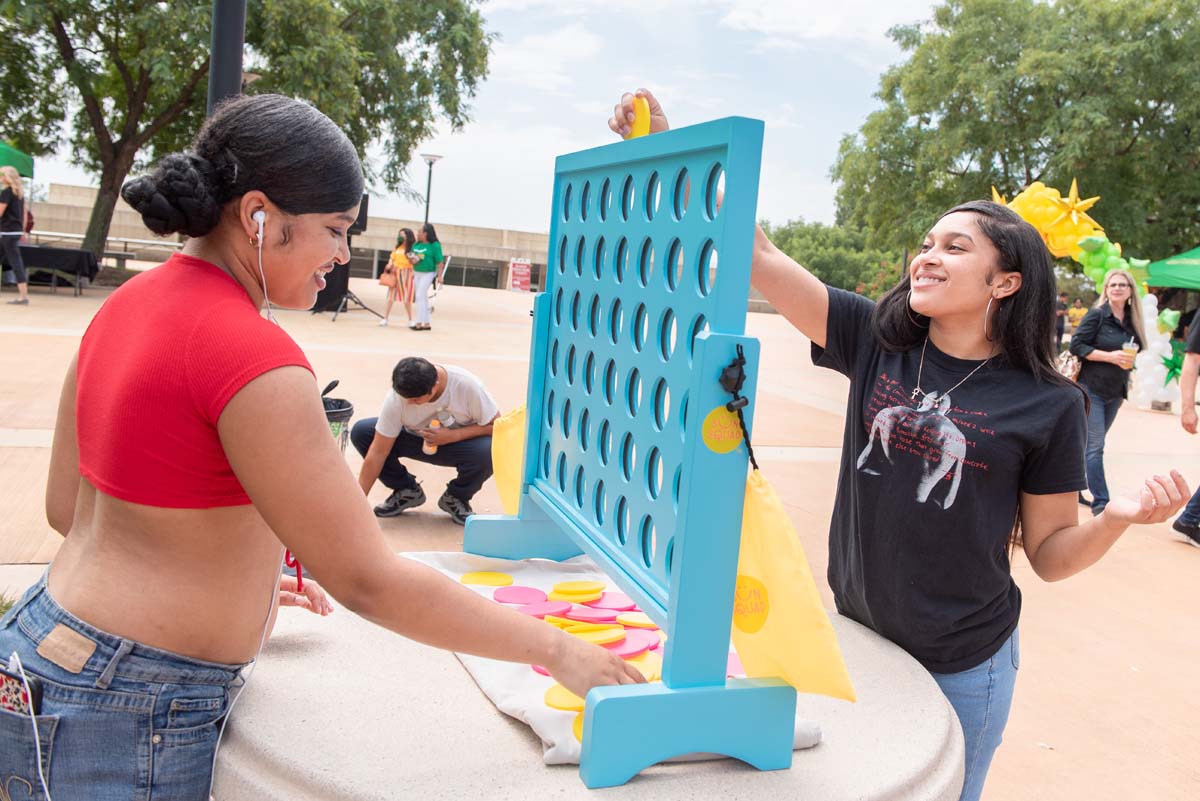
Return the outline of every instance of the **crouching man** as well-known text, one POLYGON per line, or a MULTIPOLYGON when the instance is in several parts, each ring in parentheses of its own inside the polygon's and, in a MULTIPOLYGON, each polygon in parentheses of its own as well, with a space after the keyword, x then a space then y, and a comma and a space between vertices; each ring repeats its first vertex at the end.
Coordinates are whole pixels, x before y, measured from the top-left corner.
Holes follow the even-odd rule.
POLYGON ((457 468, 458 472, 438 501, 438 506, 461 526, 473 512, 470 501, 493 472, 491 453, 492 426, 499 413, 496 403, 479 379, 461 367, 436 365, 420 357, 403 358, 392 371, 392 387, 377 418, 362 419, 353 426, 350 439, 364 459, 358 482, 366 494, 378 479, 393 492, 373 510, 378 517, 392 517, 426 502, 424 491, 402 461, 408 459, 457 468))

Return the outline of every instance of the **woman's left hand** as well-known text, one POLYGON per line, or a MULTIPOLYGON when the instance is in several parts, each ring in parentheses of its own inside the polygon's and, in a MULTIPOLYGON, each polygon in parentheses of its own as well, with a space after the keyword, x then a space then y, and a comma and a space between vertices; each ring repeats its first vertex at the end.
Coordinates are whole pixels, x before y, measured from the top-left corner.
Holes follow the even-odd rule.
POLYGON ((1169 477, 1158 475, 1146 480, 1143 486, 1135 496, 1114 497, 1105 508, 1103 513, 1110 521, 1124 525, 1161 523, 1173 517, 1190 497, 1191 491, 1183 477, 1177 470, 1172 470, 1169 477))
POLYGON ((279 589, 279 607, 288 606, 304 608, 318 615, 325 616, 335 610, 325 592, 316 581, 306 578, 303 585, 303 592, 297 592, 297 582, 295 576, 281 574, 279 589))

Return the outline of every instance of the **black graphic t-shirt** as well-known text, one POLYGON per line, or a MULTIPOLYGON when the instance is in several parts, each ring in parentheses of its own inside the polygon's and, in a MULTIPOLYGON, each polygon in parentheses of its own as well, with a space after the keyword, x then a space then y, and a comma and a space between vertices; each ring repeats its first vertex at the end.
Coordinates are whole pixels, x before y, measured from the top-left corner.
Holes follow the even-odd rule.
POLYGON ((992 361, 967 378, 980 363, 950 357, 928 343, 916 396, 921 346, 900 354, 880 350, 869 326, 874 303, 860 296, 830 287, 826 347, 812 346, 813 363, 842 372, 851 379, 837 493, 830 529, 829 580, 840 613, 868 626, 905 649, 933 673, 954 673, 974 667, 992 656, 1016 628, 1022 598, 1010 572, 1007 547, 1018 512, 1019 495, 1075 492, 1085 488, 1086 421, 1081 391, 1036 380, 1032 374, 992 361))
POLYGON ((5 186, 0 192, 0 204, 5 205, 5 209, 0 218, 0 232, 23 232, 24 217, 23 212, 23 199, 17 197, 10 187, 5 186))

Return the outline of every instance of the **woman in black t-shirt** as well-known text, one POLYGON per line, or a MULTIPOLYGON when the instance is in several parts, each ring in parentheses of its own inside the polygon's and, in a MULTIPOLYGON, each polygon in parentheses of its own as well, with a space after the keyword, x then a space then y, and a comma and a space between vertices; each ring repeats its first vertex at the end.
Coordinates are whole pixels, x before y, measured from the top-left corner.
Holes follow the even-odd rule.
POLYGON ((24 232, 24 194, 21 179, 15 168, 3 165, 0 169, 0 228, 0 260, 14 271, 18 290, 18 298, 7 303, 11 305, 27 305, 29 302, 27 290, 27 275, 18 244, 24 232))
MULTIPOLYGON (((1163 522, 1181 507, 1189 492, 1180 473, 1149 478, 1134 496, 1113 498, 1103 513, 1081 524, 1075 494, 1084 487, 1085 394, 1053 369, 1053 262, 1038 232, 1007 207, 981 200, 953 208, 937 220, 900 282, 876 304, 860 296, 829 287, 775 247, 758 228, 752 258, 752 283, 781 314, 813 341, 813 360, 846 374, 851 380, 838 489, 830 528, 829 579, 839 611, 902 646, 930 671, 960 718, 967 749, 962 799, 978 800, 993 755, 1006 725, 1019 658, 1017 639, 1020 593, 1011 576, 1008 547, 1018 530, 1031 567, 1045 581, 1065 579, 1098 561, 1130 524, 1163 522)), ((625 94, 615 108, 609 129, 626 135, 633 120, 633 94, 625 94)), ((663 110, 650 93, 639 90, 650 106, 652 133, 669 128, 663 110)))

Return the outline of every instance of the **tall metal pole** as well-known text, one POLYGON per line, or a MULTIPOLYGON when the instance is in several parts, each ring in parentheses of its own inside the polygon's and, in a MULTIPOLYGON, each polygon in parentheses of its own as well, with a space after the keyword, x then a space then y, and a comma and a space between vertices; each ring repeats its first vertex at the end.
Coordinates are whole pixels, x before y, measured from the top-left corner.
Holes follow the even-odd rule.
POLYGON ((207 113, 211 115, 215 106, 222 100, 240 94, 242 86, 243 49, 245 36, 246 0, 213 0, 211 47, 209 74, 207 113))
POLYGON ((429 219, 429 215, 431 188, 433 161, 428 161, 427 180, 427 188, 425 202, 424 219, 424 223, 428 223, 429 219))

